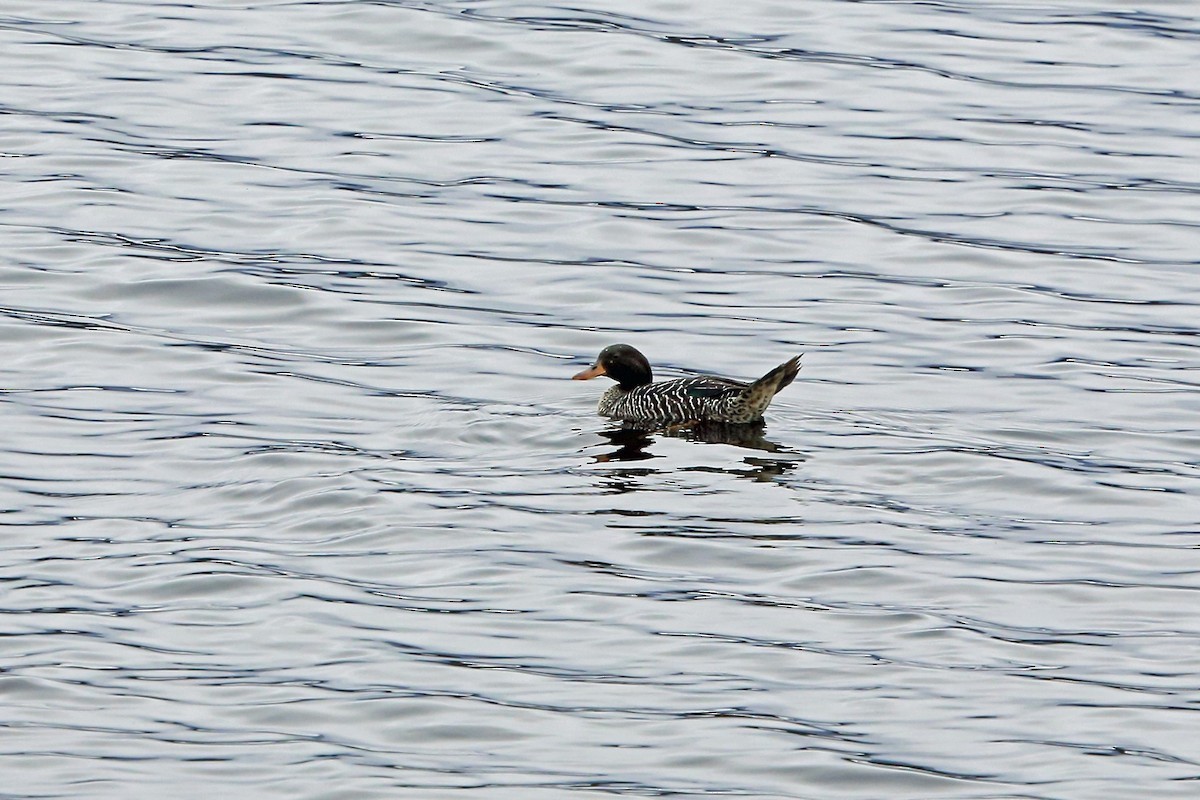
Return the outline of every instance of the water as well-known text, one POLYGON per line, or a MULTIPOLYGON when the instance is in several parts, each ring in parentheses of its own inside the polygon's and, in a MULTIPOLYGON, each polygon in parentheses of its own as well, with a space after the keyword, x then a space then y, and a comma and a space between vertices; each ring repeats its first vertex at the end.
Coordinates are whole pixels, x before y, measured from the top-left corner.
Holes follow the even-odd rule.
POLYGON ((593 798, 1194 798, 1200 781, 1199 364, 1199 18, 1190 4, 857 2, 550 5, 485 2, 9 3, 0 11, 3 201, 0 205, 0 421, 4 797, 593 798), (804 371, 773 405, 759 439, 620 434, 593 413, 602 385, 567 379, 615 341, 641 346, 663 377, 699 371, 750 379, 803 350, 804 371))

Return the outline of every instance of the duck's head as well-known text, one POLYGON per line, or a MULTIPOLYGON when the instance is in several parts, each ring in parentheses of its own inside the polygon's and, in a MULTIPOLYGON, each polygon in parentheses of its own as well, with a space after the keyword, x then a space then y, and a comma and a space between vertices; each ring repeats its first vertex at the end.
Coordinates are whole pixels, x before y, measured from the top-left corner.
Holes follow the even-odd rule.
POLYGON ((631 346, 624 344, 615 344, 602 349, 594 365, 573 376, 573 380, 588 380, 602 375, 606 375, 616 381, 625 390, 652 383, 652 371, 649 363, 643 354, 631 346))

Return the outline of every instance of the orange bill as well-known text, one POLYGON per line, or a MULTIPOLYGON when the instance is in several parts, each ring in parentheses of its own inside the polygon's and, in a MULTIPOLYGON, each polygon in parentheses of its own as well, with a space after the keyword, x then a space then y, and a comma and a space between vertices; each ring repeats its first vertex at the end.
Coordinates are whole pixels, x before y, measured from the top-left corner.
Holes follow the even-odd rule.
POLYGON ((604 367, 602 365, 596 364, 580 372, 573 376, 572 380, 587 380, 606 374, 604 367))

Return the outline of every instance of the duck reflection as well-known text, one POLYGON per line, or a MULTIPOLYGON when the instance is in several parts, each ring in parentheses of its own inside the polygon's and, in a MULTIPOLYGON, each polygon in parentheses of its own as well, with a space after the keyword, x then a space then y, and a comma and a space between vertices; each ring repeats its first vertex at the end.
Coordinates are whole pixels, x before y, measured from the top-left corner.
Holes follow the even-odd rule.
POLYGON ((721 472, 755 480, 771 480, 795 468, 804 459, 800 453, 764 437, 765 424, 739 424, 704 422, 692 425, 652 430, 626 426, 600 431, 600 435, 615 445, 616 449, 593 456, 596 463, 641 461, 661 457, 650 451, 657 437, 670 437, 708 444, 722 444, 774 454, 787 454, 789 458, 746 457, 743 461, 747 468, 737 469, 726 467, 691 467, 691 470, 721 472))
POLYGON ((646 450, 654 441, 649 432, 633 428, 618 427, 614 429, 599 431, 600 435, 618 447, 614 451, 594 456, 594 460, 600 463, 618 461, 638 461, 658 457, 646 450))

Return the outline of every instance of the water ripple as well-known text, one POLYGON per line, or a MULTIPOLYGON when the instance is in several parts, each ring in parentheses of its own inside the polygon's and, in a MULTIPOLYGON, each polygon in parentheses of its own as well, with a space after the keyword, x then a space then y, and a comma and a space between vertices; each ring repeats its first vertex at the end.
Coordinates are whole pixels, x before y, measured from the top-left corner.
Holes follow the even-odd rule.
POLYGON ((1200 759, 1190 725, 1200 688, 1195 609, 1198 493, 1196 227, 1195 46, 1200 18, 1165 0, 1129 7, 872 0, 791 4, 573 7, 485 0, 285 3, 191 6, 67 2, 52 8, 17 3, 0 16, 4 174, 0 392, 0 524, 4 527, 6 792, 15 796, 381 798, 640 796, 1013 798, 1190 797, 1200 759), (710 373, 745 379, 802 350, 806 366, 757 428, 630 432, 595 416, 598 386, 568 380, 603 346, 623 340, 644 349, 660 377, 710 373))

